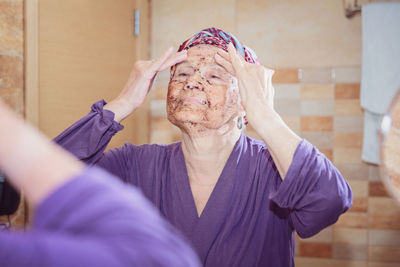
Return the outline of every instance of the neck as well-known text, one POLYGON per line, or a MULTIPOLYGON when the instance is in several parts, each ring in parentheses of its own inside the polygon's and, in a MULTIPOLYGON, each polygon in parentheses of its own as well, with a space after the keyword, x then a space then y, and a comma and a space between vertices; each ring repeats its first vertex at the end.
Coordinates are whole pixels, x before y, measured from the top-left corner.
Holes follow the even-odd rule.
POLYGON ((184 155, 185 161, 189 176, 206 184, 211 183, 217 180, 225 165, 234 147, 240 136, 241 131, 235 127, 228 131, 222 134, 212 130, 206 132, 200 135, 191 135, 186 132, 182 131, 182 150, 184 155))

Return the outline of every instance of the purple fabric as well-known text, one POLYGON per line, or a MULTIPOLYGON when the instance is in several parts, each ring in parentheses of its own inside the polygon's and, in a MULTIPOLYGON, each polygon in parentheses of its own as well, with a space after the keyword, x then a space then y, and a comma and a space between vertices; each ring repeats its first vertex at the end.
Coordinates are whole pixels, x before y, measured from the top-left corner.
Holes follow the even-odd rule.
POLYGON ((302 140, 297 149, 286 177, 282 180, 264 143, 242 135, 235 146, 200 218, 198 216, 190 187, 180 142, 168 145, 148 145, 136 146, 128 143, 123 146, 103 153, 104 147, 115 133, 115 129, 121 128, 113 119, 113 114, 102 109, 105 101, 99 101, 94 104, 90 113, 54 140, 87 162, 104 167, 115 174, 127 183, 137 185, 167 219, 187 237, 197 252, 204 265, 208 267, 257 266, 285 267, 294 266, 294 255, 295 249, 294 230, 302 237, 310 237, 329 225, 335 223, 340 215, 352 205, 352 193, 350 187, 330 161, 306 140, 302 140))
POLYGON ((27 233, 18 233, 0 232, 0 266, 5 267, 29 266, 34 267, 48 267, 52 266, 63 267, 111 266, 115 267, 130 266, 200 266, 196 255, 183 240, 178 232, 161 218, 156 210, 142 195, 137 189, 125 186, 112 176, 99 168, 92 167, 86 169, 83 174, 62 186, 45 199, 37 208, 32 230, 27 233))

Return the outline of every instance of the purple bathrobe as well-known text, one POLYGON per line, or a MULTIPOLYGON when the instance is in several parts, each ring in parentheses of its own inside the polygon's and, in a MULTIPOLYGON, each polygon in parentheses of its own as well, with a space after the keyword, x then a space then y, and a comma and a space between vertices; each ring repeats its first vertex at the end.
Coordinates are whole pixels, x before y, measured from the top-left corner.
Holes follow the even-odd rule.
POLYGON ((183 267, 190 266, 197 267, 201 266, 196 255, 179 233, 159 216, 157 211, 143 196, 137 189, 125 186, 112 176, 99 168, 92 167, 86 169, 81 175, 68 182, 53 192, 37 207, 32 229, 26 233, 0 231, 0 267, 49 267, 53 266, 62 267, 87 267, 94 266, 99 267, 156 266, 183 267))
POLYGON ((311 236, 337 221, 338 217, 352 205, 352 191, 339 172, 325 156, 306 140, 302 140, 297 148, 291 165, 283 182, 280 176, 266 145, 262 142, 242 135, 237 142, 200 217, 198 216, 188 179, 187 172, 180 142, 167 145, 158 145, 154 144, 138 146, 128 143, 121 147, 104 152, 107 145, 114 134, 121 130, 122 126, 113 120, 114 115, 111 111, 103 110, 104 101, 98 101, 93 105, 90 113, 74 124, 55 139, 56 142, 87 163, 101 166, 121 178, 124 182, 138 186, 160 211, 162 215, 188 238, 205 266, 210 267, 258 266, 285 267, 294 266, 295 247, 294 230, 303 238, 311 236))

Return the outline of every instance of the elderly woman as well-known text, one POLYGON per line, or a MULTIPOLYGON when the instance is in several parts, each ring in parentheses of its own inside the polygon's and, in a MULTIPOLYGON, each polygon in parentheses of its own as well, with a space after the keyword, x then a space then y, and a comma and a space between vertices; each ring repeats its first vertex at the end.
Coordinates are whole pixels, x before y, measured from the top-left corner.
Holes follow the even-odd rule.
POLYGON ((351 206, 352 198, 351 189, 338 171, 326 157, 307 141, 297 136, 283 121, 273 107, 273 88, 271 84, 272 72, 259 64, 253 52, 238 41, 233 35, 216 28, 209 28, 198 33, 181 45, 178 53, 173 53, 171 48, 155 61, 137 61, 125 87, 117 98, 107 104, 102 100, 93 105, 91 112, 57 137, 55 141, 86 162, 103 167, 120 177, 124 182, 138 186, 160 211, 162 215, 188 238, 205 266, 274 266, 294 266, 294 230, 303 238, 312 236, 324 228, 336 222, 339 216, 351 206), (171 67, 171 79, 168 87, 167 106, 168 119, 182 131, 182 141, 167 145, 147 145, 137 146, 127 143, 122 147, 103 152, 112 136, 123 128, 119 123, 142 104, 158 71, 171 67), (245 121, 249 122, 261 137, 262 142, 243 135, 245 121))

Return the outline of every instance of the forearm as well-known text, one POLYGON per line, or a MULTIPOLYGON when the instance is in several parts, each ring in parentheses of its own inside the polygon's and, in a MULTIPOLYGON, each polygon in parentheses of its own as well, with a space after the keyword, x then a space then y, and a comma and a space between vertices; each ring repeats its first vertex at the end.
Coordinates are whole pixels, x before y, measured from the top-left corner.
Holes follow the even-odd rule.
POLYGON ((14 185, 24 191, 28 200, 34 205, 37 204, 53 190, 80 172, 83 168, 82 164, 59 148, 47 141, 45 137, 31 127, 27 125, 18 117, 0 103, 0 123, 5 131, 0 131, 0 167, 14 185))
POLYGON ((293 159, 294 154, 301 140, 301 138, 289 128, 279 115, 272 109, 268 106, 264 106, 258 110, 262 110, 251 116, 253 119, 251 123, 255 129, 267 146, 282 179, 284 179, 293 159))

